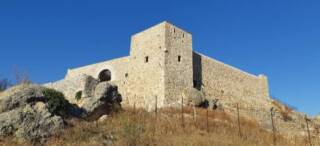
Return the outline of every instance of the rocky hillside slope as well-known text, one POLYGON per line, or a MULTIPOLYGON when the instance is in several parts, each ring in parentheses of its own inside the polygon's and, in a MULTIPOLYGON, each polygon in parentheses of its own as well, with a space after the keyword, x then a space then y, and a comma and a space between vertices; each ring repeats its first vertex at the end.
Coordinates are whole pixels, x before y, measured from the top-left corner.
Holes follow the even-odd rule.
POLYGON ((83 145, 183 145, 235 145, 239 146, 244 145, 271 145, 275 144, 285 146, 297 145, 301 146, 305 145, 309 145, 310 140, 313 145, 320 145, 320 123, 319 119, 306 118, 303 114, 295 111, 276 101, 270 101, 271 112, 268 108, 250 108, 249 103, 240 103, 236 105, 226 104, 217 100, 188 100, 182 107, 159 109, 147 112, 142 109, 136 109, 133 107, 127 107, 123 110, 121 107, 122 98, 118 91, 117 86, 107 82, 98 82, 91 78, 89 84, 85 84, 84 88, 81 92, 77 92, 75 97, 69 96, 65 98, 61 92, 38 85, 30 84, 24 84, 13 87, 5 91, 0 93, 0 145, 72 145, 76 146, 83 145))
MULTIPOLYGON (((187 146, 191 145, 208 146, 269 146, 274 144, 272 131, 264 130, 256 121, 240 117, 241 133, 239 133, 237 118, 221 110, 214 110, 214 111, 197 108, 194 116, 194 109, 185 106, 183 112, 179 109, 162 109, 157 112, 149 112, 139 109, 126 109, 119 113, 111 115, 106 118, 91 122, 87 122, 73 119, 68 121, 72 126, 53 135, 44 145, 57 146, 117 146, 128 145, 133 146, 162 145, 187 146)), ((276 135, 276 144, 280 146, 308 146, 307 137, 298 137, 294 139, 288 138, 281 135, 276 135)), ((5 145, 21 145, 22 143, 10 138, 5 138, 1 143, 5 145)), ((313 145, 320 145, 319 141, 313 140, 313 145)), ((23 143, 25 145, 29 143, 23 143)))
POLYGON ((84 121, 95 120, 103 116, 111 113, 115 106, 119 106, 121 101, 121 96, 118 92, 116 86, 108 83, 101 83, 97 85, 94 96, 83 99, 86 102, 80 106, 75 104, 70 104, 68 100, 65 99, 63 93, 37 85, 29 84, 24 84, 13 87, 5 91, 0 93, 0 138, 9 137, 13 137, 21 141, 28 141, 36 144, 43 143, 51 136, 64 129, 69 127, 68 119, 80 119, 84 121))

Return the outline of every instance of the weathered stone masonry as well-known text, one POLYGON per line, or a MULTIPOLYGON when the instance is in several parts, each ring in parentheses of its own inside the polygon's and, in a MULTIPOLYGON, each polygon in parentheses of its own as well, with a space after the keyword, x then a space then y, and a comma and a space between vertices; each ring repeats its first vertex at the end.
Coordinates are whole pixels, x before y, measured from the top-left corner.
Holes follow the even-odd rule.
POLYGON ((268 82, 266 77, 262 75, 255 76, 198 53, 192 51, 192 35, 173 25, 167 22, 163 22, 146 30, 136 34, 131 37, 131 48, 129 56, 69 70, 66 75, 64 80, 46 84, 46 86, 54 88, 63 92, 70 98, 74 97, 76 92, 83 89, 84 76, 88 75, 98 79, 101 71, 106 70, 111 71, 111 81, 119 86, 120 93, 123 95, 124 105, 130 106, 134 105, 151 110, 154 108, 156 97, 158 102, 158 107, 172 106, 180 103, 182 97, 186 98, 193 95, 194 91, 201 91, 206 98, 217 98, 230 103, 240 102, 246 100, 252 101, 252 104, 258 106, 266 103, 269 99, 268 82))

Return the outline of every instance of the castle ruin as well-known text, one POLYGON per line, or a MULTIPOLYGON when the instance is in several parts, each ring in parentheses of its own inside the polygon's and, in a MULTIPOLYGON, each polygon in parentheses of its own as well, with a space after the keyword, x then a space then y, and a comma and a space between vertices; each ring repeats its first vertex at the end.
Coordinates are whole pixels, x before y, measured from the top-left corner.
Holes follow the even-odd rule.
POLYGON ((135 106, 153 110, 157 99, 157 107, 173 106, 180 103, 182 98, 187 98, 191 96, 195 96, 194 92, 199 92, 207 98, 220 99, 229 103, 235 103, 245 101, 249 102, 257 106, 264 104, 269 100, 268 81, 266 76, 262 75, 257 76, 245 72, 199 53, 193 51, 191 34, 167 22, 162 22, 131 37, 131 47, 129 56, 85 66, 79 68, 69 69, 64 79, 56 82, 46 84, 46 86, 62 91, 66 96, 71 98, 75 96, 76 92, 83 90, 85 79, 81 77, 86 74, 102 81, 109 81, 117 85, 123 97, 123 105, 128 106, 135 106))

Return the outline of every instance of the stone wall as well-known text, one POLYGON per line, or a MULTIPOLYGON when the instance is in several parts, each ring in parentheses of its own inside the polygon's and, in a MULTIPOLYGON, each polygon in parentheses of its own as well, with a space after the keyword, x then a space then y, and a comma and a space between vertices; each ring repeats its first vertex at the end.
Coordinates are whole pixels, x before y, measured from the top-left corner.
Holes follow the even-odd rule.
POLYGON ((124 101, 129 105, 134 105, 138 107, 143 107, 149 110, 153 110, 155 105, 156 98, 157 98, 159 106, 163 106, 164 94, 164 65, 165 57, 164 59, 165 45, 165 23, 161 23, 146 30, 132 36, 131 40, 130 63, 130 72, 128 88, 128 100, 124 101))
POLYGON ((118 87, 119 92, 125 97, 126 97, 127 91, 126 86, 129 74, 128 68, 129 62, 129 57, 122 57, 124 58, 120 58, 112 60, 94 64, 85 66, 83 67, 73 69, 69 69, 65 77, 65 79, 58 81, 50 83, 45 84, 46 87, 52 88, 57 90, 63 92, 68 99, 72 102, 76 102, 74 97, 75 97, 76 92, 81 91, 84 89, 85 84, 85 80, 87 76, 91 76, 97 79, 98 79, 99 73, 104 70, 107 69, 111 71, 111 82, 115 83, 118 87))
POLYGON ((72 78, 83 75, 83 74, 91 76, 97 79, 98 79, 99 73, 104 70, 107 69, 111 71, 111 81, 116 84, 118 85, 118 89, 121 94, 125 97, 127 96, 127 84, 129 76, 130 76, 129 71, 130 57, 123 57, 116 59, 112 60, 85 66, 83 67, 68 70, 67 74, 65 78, 67 80, 72 80, 72 78))
POLYGON ((216 60, 195 52, 193 54, 193 59, 194 79, 196 83, 197 88, 202 90, 206 97, 210 98, 214 98, 221 99, 221 101, 229 103, 247 103, 243 106, 254 106, 258 107, 262 105, 264 106, 269 103, 269 99, 268 82, 266 77, 262 75, 256 76, 245 72, 216 60))
POLYGON ((192 35, 173 25, 167 22, 164 22, 136 34, 131 37, 131 45, 130 56, 94 64, 69 70, 64 80, 53 83, 45 84, 48 86, 64 92, 68 96, 73 98, 75 93, 83 87, 82 75, 87 75, 98 79, 100 72, 106 69, 110 70, 111 74, 111 82, 118 84, 119 91, 123 96, 123 104, 131 106, 135 105, 149 110, 153 110, 157 99, 158 107, 170 106, 173 104, 180 103, 182 97, 188 98, 194 94, 195 88, 204 93, 205 97, 210 98, 218 98, 227 103, 234 103, 241 102, 254 104, 257 106, 267 103, 269 98, 268 83, 267 78, 262 75, 258 76, 252 75, 213 59, 192 51, 192 35))
POLYGON ((45 86, 49 88, 52 88, 63 93, 64 93, 65 97, 72 103, 76 103, 77 102, 75 98, 75 96, 76 92, 81 91, 84 89, 85 83, 87 76, 88 75, 80 74, 78 75, 76 75, 70 78, 66 78, 62 80, 51 83, 48 83, 43 86, 45 86))
MULTIPOLYGON (((269 96, 268 81, 267 77, 263 75, 256 76, 243 71, 201 54, 192 51, 192 35, 189 33, 167 22, 164 22, 159 24, 132 36, 131 41, 131 45, 130 56, 107 61, 69 70, 64 79, 56 82, 45 84, 48 88, 53 88, 64 93, 71 103, 77 103, 75 96, 76 92, 81 91, 85 88, 87 80, 91 76, 98 79, 100 72, 106 69, 110 70, 111 74, 111 82, 117 85, 119 91, 123 97, 122 105, 127 106, 134 106, 144 108, 150 111, 155 110, 156 100, 158 107, 175 106, 180 105, 181 97, 197 99, 201 98, 214 99, 220 99, 220 105, 225 106, 222 108, 230 113, 237 114, 235 103, 240 103, 241 116, 254 117, 265 128, 270 129, 271 124, 270 119, 270 114, 271 100, 269 96)), ((303 115, 293 112, 291 121, 285 121, 277 111, 275 121, 280 132, 285 132, 287 128, 297 134, 305 129, 303 115)))
POLYGON ((66 78, 68 78, 80 75, 80 74, 84 74, 89 75, 95 78, 98 78, 99 73, 105 69, 106 69, 110 70, 112 74, 111 81, 125 80, 126 76, 126 73, 128 73, 129 57, 129 56, 125 57, 119 58, 112 60, 106 61, 82 67, 73 69, 69 69, 67 73, 66 78))
POLYGON ((169 106, 172 104, 180 103, 182 95, 186 90, 191 90, 193 81, 192 60, 192 35, 175 26, 171 24, 167 23, 166 26, 166 30, 165 63, 165 84, 164 82, 165 90, 165 104, 169 106))

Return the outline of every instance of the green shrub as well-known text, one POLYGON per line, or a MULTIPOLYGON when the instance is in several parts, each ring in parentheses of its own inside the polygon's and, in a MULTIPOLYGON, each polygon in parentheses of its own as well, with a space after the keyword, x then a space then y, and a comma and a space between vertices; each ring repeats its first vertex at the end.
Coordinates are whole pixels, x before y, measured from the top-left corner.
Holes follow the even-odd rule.
POLYGON ((53 89, 49 89, 47 88, 43 90, 43 93, 45 97, 48 104, 48 106, 49 112, 50 112, 56 115, 64 117, 68 116, 68 109, 70 105, 70 104, 65 98, 63 94, 63 93, 57 91, 53 89))
POLYGON ((77 91, 75 97, 77 101, 81 99, 82 95, 82 91, 78 91, 78 93, 77 91))

